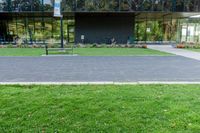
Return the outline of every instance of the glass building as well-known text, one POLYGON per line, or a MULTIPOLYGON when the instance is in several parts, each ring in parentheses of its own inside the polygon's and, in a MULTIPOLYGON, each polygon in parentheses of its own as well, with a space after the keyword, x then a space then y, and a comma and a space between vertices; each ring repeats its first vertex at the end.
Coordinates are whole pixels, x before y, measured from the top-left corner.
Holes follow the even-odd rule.
MULTIPOLYGON (((194 43, 196 42, 200 42, 200 18, 191 18, 191 16, 200 15, 200 0, 62 0, 61 6, 63 17, 63 34, 65 43, 79 43, 84 41, 86 43, 110 43, 113 38, 115 39, 117 43, 123 44, 128 42, 135 43, 155 43, 190 42, 194 43)), ((53 8, 54 0, 0 0, 0 44, 15 44, 19 43, 30 44, 55 44, 60 42, 60 18, 53 18, 53 8)))

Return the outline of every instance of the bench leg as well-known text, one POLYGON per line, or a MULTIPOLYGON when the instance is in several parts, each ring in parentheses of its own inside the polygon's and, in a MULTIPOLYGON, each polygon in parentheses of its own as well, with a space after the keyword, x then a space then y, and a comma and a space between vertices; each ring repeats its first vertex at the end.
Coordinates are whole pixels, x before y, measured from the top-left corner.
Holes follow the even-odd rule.
POLYGON ((46 44, 45 48, 46 52, 46 55, 48 55, 48 46, 46 44))

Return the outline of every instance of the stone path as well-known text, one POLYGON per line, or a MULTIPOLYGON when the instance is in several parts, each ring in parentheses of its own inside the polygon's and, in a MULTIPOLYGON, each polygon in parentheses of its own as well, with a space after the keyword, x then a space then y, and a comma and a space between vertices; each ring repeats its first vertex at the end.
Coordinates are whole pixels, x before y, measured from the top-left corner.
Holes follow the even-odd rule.
POLYGON ((83 57, 77 56, 75 57, 0 57, 0 82, 64 82, 123 82, 156 81, 171 81, 175 82, 177 81, 196 82, 200 82, 200 61, 194 60, 179 56, 153 56, 119 57, 83 57))
POLYGON ((170 53, 172 54, 181 56, 189 58, 199 60, 200 62, 200 53, 198 52, 191 51, 189 50, 179 49, 175 48, 170 45, 148 45, 149 50, 150 49, 157 50, 164 52, 170 53))

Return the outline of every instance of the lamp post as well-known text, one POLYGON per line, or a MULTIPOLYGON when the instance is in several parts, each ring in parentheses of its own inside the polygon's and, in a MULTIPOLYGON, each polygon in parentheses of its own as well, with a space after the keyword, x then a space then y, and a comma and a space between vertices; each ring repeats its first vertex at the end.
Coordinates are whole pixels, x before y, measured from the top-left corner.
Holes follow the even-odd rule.
POLYGON ((63 16, 61 14, 60 20, 60 24, 61 34, 60 32, 61 38, 61 48, 64 48, 64 44, 63 35, 63 16))
POLYGON ((61 4, 62 0, 55 0, 54 3, 54 17, 60 17, 60 28, 61 34, 60 32, 61 42, 61 48, 64 48, 63 35, 63 15, 60 13, 62 12, 61 9, 61 4))

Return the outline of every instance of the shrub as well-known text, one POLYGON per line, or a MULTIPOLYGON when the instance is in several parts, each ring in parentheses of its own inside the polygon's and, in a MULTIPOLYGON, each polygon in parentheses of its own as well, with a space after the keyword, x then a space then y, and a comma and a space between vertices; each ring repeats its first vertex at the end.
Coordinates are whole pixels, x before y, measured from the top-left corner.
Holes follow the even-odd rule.
POLYGON ((178 48, 185 48, 185 45, 183 44, 179 44, 175 47, 178 48))
POLYGON ((96 48, 97 46, 97 44, 93 44, 91 47, 92 48, 96 48))
POLYGON ((143 48, 147 49, 147 45, 145 44, 143 44, 142 47, 143 48))
POLYGON ((5 48, 5 46, 4 45, 0 45, 0 48, 5 48))
POLYGON ((8 48, 13 48, 13 45, 12 44, 8 44, 7 47, 8 48))
POLYGON ((32 48, 39 48, 39 45, 35 44, 34 45, 33 43, 32 48))
POLYGON ((193 48, 198 49, 200 49, 200 45, 196 44, 198 45, 194 45, 193 48))

